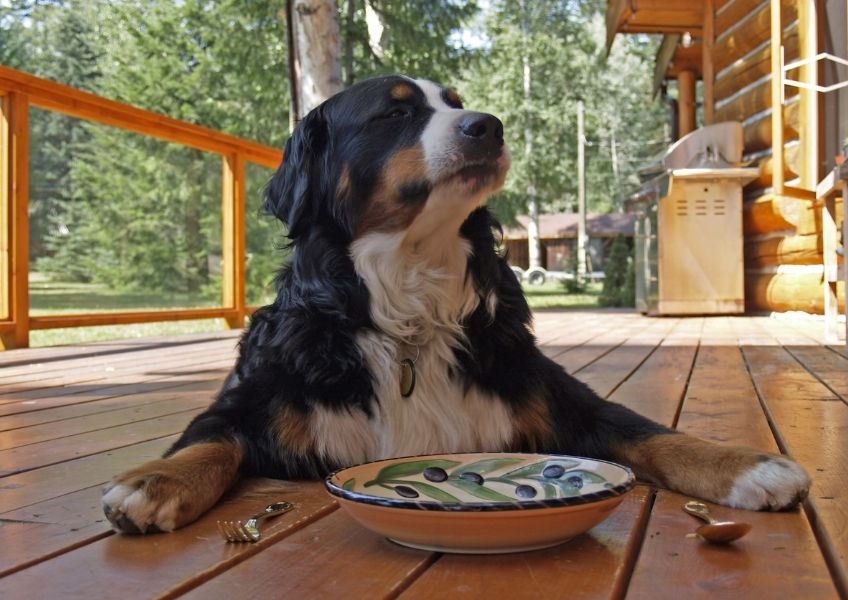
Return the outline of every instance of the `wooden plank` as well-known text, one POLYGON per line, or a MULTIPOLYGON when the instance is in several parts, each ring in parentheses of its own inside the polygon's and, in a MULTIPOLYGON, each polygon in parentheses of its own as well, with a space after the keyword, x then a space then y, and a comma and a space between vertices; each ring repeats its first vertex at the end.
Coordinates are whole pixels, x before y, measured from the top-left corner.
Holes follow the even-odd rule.
POLYGON ((118 411, 130 411, 162 402, 166 403, 192 391, 203 390, 211 402, 221 383, 219 378, 198 381, 164 381, 160 387, 151 390, 149 386, 142 387, 137 393, 121 394, 103 399, 22 413, 0 417, 0 432, 27 429, 32 430, 37 427, 45 427, 49 430, 60 428, 65 429, 67 422, 92 416, 118 411))
MULTIPOLYGON (((73 385, 58 391, 54 388, 36 390, 31 394, 19 394, 17 401, 0 405, 0 416, 27 415, 44 410, 94 402, 101 400, 134 394, 161 391, 190 383, 201 381, 223 381, 231 366, 231 361, 226 361, 196 365, 203 370, 188 371, 184 373, 163 371, 155 376, 148 376, 135 374, 112 380, 107 383, 98 382, 73 385)), ((40 422, 36 415, 32 424, 40 422)))
POLYGON ((445 555, 399 596, 401 600, 423 600, 437 597, 488 600, 495 597, 519 600, 551 597, 604 598, 620 597, 629 576, 629 562, 641 542, 642 530, 640 526, 650 509, 652 493, 647 487, 639 485, 630 493, 608 519, 581 536, 555 548, 518 554, 496 555, 445 555))
MULTIPOLYGON (((188 424, 203 409, 195 408, 177 413, 138 422, 134 422, 97 431, 92 431, 0 451, 0 477, 4 477, 115 449, 134 445, 138 443, 169 436, 182 432, 188 424)), ((204 398, 203 405, 207 404, 204 398)))
POLYGON ((36 364, 54 362, 72 358, 91 357, 112 354, 137 350, 143 347, 174 347, 218 339, 232 339, 236 341, 237 332, 223 330, 217 331, 174 335, 152 336, 141 338, 109 340, 70 345, 15 349, 0 353, 0 365, 3 369, 36 364))
MULTIPOLYGON (((687 537, 698 524, 679 507, 690 498, 662 489, 652 512, 646 536, 627 594, 628 598, 669 598, 731 595, 735 597, 749 596, 822 598, 835 596, 835 590, 814 535, 803 512, 759 513, 710 505, 716 518, 746 520, 754 525, 752 533, 730 547, 711 546, 687 537), (660 590, 656 585, 658 580, 664 581, 660 590)), ((678 424, 679 430, 714 442, 749 445, 776 453, 777 447, 732 334, 722 330, 721 319, 707 319, 707 327, 711 332, 699 351, 678 424)))
POLYGON ((727 5, 715 19, 715 25, 716 35, 720 35, 726 32, 732 26, 743 20, 746 16, 768 4, 768 0, 757 0, 755 3, 750 0, 734 0, 727 5))
POLYGON ((165 438, 161 438, 114 450, 14 475, 4 477, 0 486, 0 513, 6 512, 41 502, 88 487, 104 484, 121 471, 136 465, 153 451, 157 457, 177 439, 176 435, 165 438), (69 477, 68 473, 73 473, 73 477, 69 477))
POLYGON ((271 480, 257 480, 219 504, 198 521, 173 533, 147 536, 112 535, 12 574, 0 580, 0 595, 9 598, 27 597, 31 590, 38 589, 40 597, 115 598, 149 598, 186 586, 190 587, 256 554, 267 550, 288 536, 335 510, 336 505, 319 482, 287 482, 271 480), (254 544, 227 544, 219 537, 215 523, 219 519, 234 519, 256 512, 269 503, 285 499, 296 505, 295 509, 264 524, 262 540, 254 544))
POLYGON ((610 399, 658 422, 670 427, 674 426, 698 346, 698 339, 703 319, 694 318, 683 321, 675 329, 637 370, 617 389, 610 399))
MULTIPOLYGON (((397 545, 357 524, 344 511, 340 510, 321 519, 307 529, 297 532, 260 554, 256 555, 181 597, 207 599, 242 597, 341 598, 393 598, 433 562, 439 555, 397 545), (327 572, 327 565, 334 565, 332 574, 327 572), (256 577, 254 573, 263 573, 263 577, 256 577)), ((165 597, 175 597, 169 593, 165 597)))
POLYGON ((657 325, 650 322, 642 321, 633 325, 617 327, 605 332, 586 343, 571 349, 557 356, 555 360, 569 373, 576 374, 582 369, 604 356, 622 344, 629 338, 657 325))
MULTIPOLYGON (((540 348, 545 355, 552 359, 556 359, 565 353, 572 351, 589 344, 594 345, 602 343, 602 336, 608 336, 615 331, 619 333, 624 329, 633 331, 632 323, 625 320, 613 319, 606 320, 589 317, 583 322, 572 325, 562 325, 559 330, 564 333, 539 340, 540 348)), ((576 365, 576 369, 583 365, 576 365)), ((621 338, 619 344, 625 338, 621 338)))
POLYGON ((826 553, 832 574, 841 593, 848 593, 848 505, 843 501, 845 490, 845 474, 848 470, 848 406, 800 365, 785 349, 775 346, 743 346, 743 353, 758 393, 766 405, 770 418, 779 433, 778 442, 809 470, 813 479, 813 484, 805 507, 815 528, 820 545, 826 553))
POLYGON ((231 318, 237 313, 234 309, 219 307, 211 308, 183 309, 100 313, 45 315, 34 316, 30 318, 32 330, 74 327, 80 327, 176 321, 181 320, 194 320, 216 318, 231 318))
POLYGON ((840 397, 843 401, 848 402, 848 357, 834 352, 829 348, 818 346, 786 346, 786 350, 817 379, 827 386, 832 392, 840 397))
POLYGON ((0 440, 0 458, 3 450, 25 447, 77 435, 116 427, 205 407, 212 402, 216 382, 211 382, 204 389, 184 390, 170 393, 167 400, 122 408, 115 410, 49 423, 6 431, 0 440))
POLYGON ((604 398, 609 394, 636 369, 654 350, 660 343, 665 336, 677 323, 677 319, 655 320, 650 327, 628 338, 624 343, 587 366, 575 372, 576 376, 604 398))
POLYGON ((162 364, 169 360, 179 360, 188 355, 223 353, 234 354, 234 343, 229 340, 196 344, 169 349, 153 347, 149 349, 139 349, 130 353, 111 354, 95 358, 89 357, 46 363, 36 363, 16 368, 10 367, 4 368, 0 375, 0 391, 9 386, 48 381, 67 381, 69 377, 82 376, 88 373, 102 371, 109 368, 124 372, 133 366, 135 371, 147 369, 147 364, 162 364))
POLYGON ((281 159, 281 152, 277 149, 200 126, 188 123, 79 90, 0 65, 0 90, 16 90, 31 97, 32 104, 75 117, 126 129, 146 136, 153 137, 211 152, 225 154, 240 150, 248 160, 269 168, 277 168, 281 159))

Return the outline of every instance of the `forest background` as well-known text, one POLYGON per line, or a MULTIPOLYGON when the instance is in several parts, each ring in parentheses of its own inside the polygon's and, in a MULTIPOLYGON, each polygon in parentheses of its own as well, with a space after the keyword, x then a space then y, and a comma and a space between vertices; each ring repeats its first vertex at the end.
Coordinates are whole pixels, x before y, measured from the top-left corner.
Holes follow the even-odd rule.
MULTIPOLYGON (((505 224, 527 211, 528 191, 536 194, 542 212, 576 211, 576 106, 581 99, 586 104, 587 204, 589 212, 621 211, 624 196, 638 186, 637 172, 668 144, 667 110, 660 99, 650 98, 655 41, 643 36, 620 36, 609 55, 604 44, 604 0, 446 0, 341 0, 337 3, 345 86, 378 74, 403 73, 455 86, 469 108, 495 113, 504 121, 513 164, 506 188, 489 204, 505 224), (529 92, 524 89, 525 64, 529 67, 529 92)), ((282 148, 289 131, 285 1, 273 0, 0 0, 0 64, 186 121, 282 148)), ((31 116, 31 269, 35 281, 100 286, 109 293, 144 292, 148 306, 210 306, 220 302, 221 166, 217 156, 33 108, 31 116)), ((260 192, 271 171, 248 165, 248 304, 264 302, 285 249, 282 229, 259 215, 260 192)), ((72 286, 64 304, 76 310, 72 286)))

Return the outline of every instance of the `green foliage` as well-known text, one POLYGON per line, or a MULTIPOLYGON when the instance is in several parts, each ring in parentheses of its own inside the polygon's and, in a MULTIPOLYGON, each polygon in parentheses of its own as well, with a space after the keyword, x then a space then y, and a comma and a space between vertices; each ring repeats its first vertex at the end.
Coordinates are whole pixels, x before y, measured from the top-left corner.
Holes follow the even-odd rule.
POLYGON ((515 214, 526 214, 527 187, 534 186, 543 212, 574 211, 577 203, 577 150, 576 127, 577 101, 583 99, 586 109, 586 157, 587 207, 591 212, 604 212, 618 207, 624 192, 638 184, 637 168, 663 147, 661 143, 648 143, 663 139, 664 108, 650 98, 654 42, 643 37, 619 36, 609 56, 605 52, 604 1, 528 0, 522 13, 520 2, 506 0, 495 3, 481 33, 488 42, 473 65, 465 72, 459 88, 470 108, 496 113, 505 123, 505 136, 514 162, 504 190, 490 204, 501 219, 510 222, 515 214), (530 70, 530 97, 524 98, 522 56, 527 54, 530 70), (532 154, 526 154, 526 132, 532 137, 532 154), (526 38, 521 24, 526 23, 526 38), (616 160, 613 164, 613 143, 616 160))
POLYGON ((599 300, 600 306, 621 307, 631 307, 635 305, 635 276, 633 254, 633 249, 627 238, 618 234, 614 239, 606 258, 603 287, 599 300))
POLYGON ((368 0, 368 4, 383 27, 379 40, 370 40, 366 17, 366 0, 345 0, 340 8, 340 27, 343 37, 343 57, 346 84, 381 74, 400 73, 441 82, 450 83, 467 64, 473 53, 455 39, 454 34, 478 13, 477 3, 473 0, 368 0), (347 10, 352 6, 352 15, 347 10))
MULTIPOLYGON (((368 0, 368 4, 384 27, 380 40, 370 39, 365 0, 347 0, 338 3, 346 82, 350 83, 378 73, 401 72, 457 86, 470 109, 491 111, 503 119, 514 164, 505 190, 490 202, 503 221, 525 211, 527 185, 535 186, 543 211, 565 210, 576 205, 576 103, 581 97, 586 102, 588 204, 591 211, 609 210, 635 181, 635 168, 660 146, 643 144, 662 137, 663 107, 647 98, 655 43, 644 38, 619 36, 609 57, 605 51, 602 0, 525 0, 495 0, 481 4, 473 0, 368 0), (530 97, 524 99, 522 56, 527 55, 531 70, 530 97), (525 132, 532 134, 533 153, 525 152, 525 132), (613 168, 613 139, 619 156, 613 168)), ((206 127, 281 147, 288 133, 286 27, 281 0, 9 0, 0 3, 0 63, 206 127)), ((185 293, 204 303, 217 299, 220 288, 220 162, 219 157, 33 108, 31 120, 31 253, 34 269, 50 273, 56 281, 85 282, 118 290, 150 290, 172 299, 185 293)), ((271 171, 247 165, 247 293, 251 305, 268 301, 270 281, 285 255, 281 224, 258 215, 261 189, 271 171)))

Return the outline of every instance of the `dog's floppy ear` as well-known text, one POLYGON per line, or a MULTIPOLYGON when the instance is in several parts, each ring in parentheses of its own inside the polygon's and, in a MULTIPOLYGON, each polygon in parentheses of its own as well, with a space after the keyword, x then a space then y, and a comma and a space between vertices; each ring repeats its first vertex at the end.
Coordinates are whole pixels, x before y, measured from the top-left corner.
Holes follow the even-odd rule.
POLYGON ((322 105, 311 111, 297 126, 285 146, 283 162, 265 187, 263 209, 265 213, 274 215, 287 225, 289 238, 294 240, 303 233, 321 212, 330 208, 326 205, 332 201, 327 192, 329 142, 329 132, 322 105))

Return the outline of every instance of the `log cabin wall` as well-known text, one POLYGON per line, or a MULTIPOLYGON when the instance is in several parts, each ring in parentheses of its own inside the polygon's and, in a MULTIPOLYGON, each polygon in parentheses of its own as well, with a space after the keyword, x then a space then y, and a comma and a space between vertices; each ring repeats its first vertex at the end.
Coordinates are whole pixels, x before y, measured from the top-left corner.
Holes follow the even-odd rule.
MULTIPOLYGON (((772 128, 773 93, 772 30, 771 0, 706 0, 704 62, 705 119, 706 123, 736 120, 743 124, 746 160, 760 167, 760 177, 745 188, 744 210, 746 308, 750 311, 790 311, 823 312, 822 234, 819 210, 811 200, 816 182, 825 174, 819 140, 822 127, 818 110, 820 99, 817 94, 784 85, 784 104, 780 107, 784 127, 772 128), (780 133, 783 137, 782 159, 774 160, 773 146, 780 146, 780 133), (775 165, 782 166, 781 173, 774 173, 775 165)), ((819 43, 816 28, 815 2, 811 0, 782 0, 780 15, 785 64, 817 53, 819 43)), ((815 81, 818 67, 796 69, 788 74, 789 78, 815 81)), ((840 303, 844 305, 844 290, 840 290, 840 303)))

